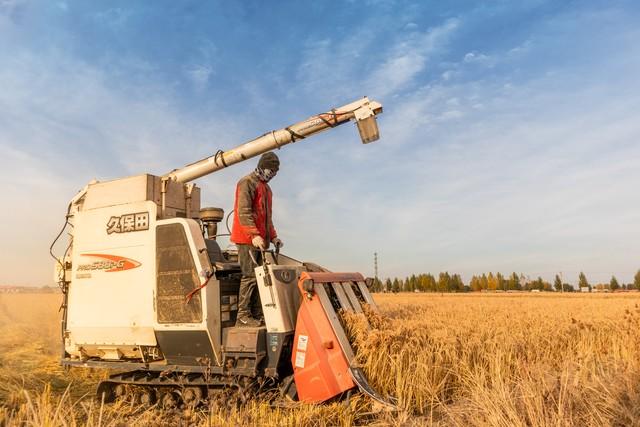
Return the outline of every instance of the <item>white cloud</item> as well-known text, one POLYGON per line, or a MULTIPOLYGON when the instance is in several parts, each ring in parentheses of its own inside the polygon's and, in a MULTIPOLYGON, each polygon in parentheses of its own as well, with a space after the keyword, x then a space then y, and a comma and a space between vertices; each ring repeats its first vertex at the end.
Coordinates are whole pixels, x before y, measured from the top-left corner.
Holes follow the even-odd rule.
POLYGON ((26 0, 0 0, 0 15, 11 15, 17 11, 21 7, 26 4, 26 0))
POLYGON ((207 65, 196 65, 188 67, 185 71, 186 75, 192 82, 196 90, 201 91, 205 89, 209 85, 209 80, 213 72, 212 68, 207 65))
POLYGON ((413 81, 419 73, 423 71, 427 65, 431 55, 445 47, 449 37, 459 26, 459 20, 451 18, 441 25, 431 28, 423 33, 413 33, 408 36, 397 41, 389 50, 384 61, 373 73, 368 82, 369 91, 382 98, 386 96, 397 92, 403 89, 413 81))
MULTIPOLYGON (((472 83, 448 87, 426 87, 402 103, 402 109, 387 112, 386 122, 393 124, 382 128, 383 136, 392 135, 392 140, 380 141, 403 146, 401 150, 389 149, 382 163, 372 167, 383 167, 382 175, 396 173, 401 164, 401 196, 378 201, 376 210, 381 218, 391 218, 392 227, 379 238, 372 237, 361 243, 382 253, 387 260, 382 266, 385 275, 405 275, 412 271, 455 270, 467 275, 488 270, 521 271, 550 278, 553 271, 588 271, 595 280, 607 280, 613 272, 627 282, 637 265, 634 256, 640 249, 639 205, 635 194, 640 175, 635 164, 640 155, 640 128, 634 113, 640 106, 632 97, 621 97, 628 87, 627 81, 599 90, 577 88, 571 84, 571 75, 563 75, 566 91, 553 91, 557 78, 513 86, 508 93, 501 92, 498 85, 478 88, 472 83), (453 124, 446 120, 451 114, 444 99, 456 98, 466 121, 453 124), (488 106, 480 112, 474 111, 476 103, 467 98, 474 93, 488 106), (412 255, 394 249, 415 241, 412 255), (563 104, 569 95, 573 98, 570 105, 563 104), (423 259, 416 269, 416 259, 423 259)), ((373 228, 374 224, 362 224, 362 230, 373 228)))
MULTIPOLYGON (((290 173, 298 179, 293 183, 273 183, 286 192, 298 192, 299 203, 288 196, 278 202, 287 205, 286 231, 294 241, 287 248, 337 270, 358 270, 371 273, 373 251, 380 253, 382 275, 403 276, 415 272, 448 270, 463 273, 468 281, 471 274, 492 270, 521 272, 550 279, 560 270, 571 283, 583 269, 592 281, 607 281, 613 273, 627 283, 638 268, 636 253, 640 253, 640 204, 636 195, 640 172, 635 164, 640 156, 640 128, 635 112, 639 110, 640 89, 635 78, 640 66, 635 44, 616 45, 604 67, 580 57, 576 68, 569 64, 540 63, 550 46, 529 40, 515 50, 493 51, 491 56, 474 52, 459 64, 450 64, 441 81, 423 83, 406 93, 416 66, 388 76, 384 114, 379 118, 382 140, 363 149, 347 141, 352 135, 330 136, 326 152, 319 147, 309 148, 314 168, 302 166, 290 173), (473 66, 478 59, 505 66, 500 73, 484 76, 473 66), (520 76, 517 69, 530 63, 544 70, 539 74, 520 76), (342 159, 338 164, 324 159, 334 159, 338 152, 342 159)), ((408 47, 404 56, 400 42, 388 58, 418 58, 419 54, 408 47)))
POLYGON ((121 30, 123 26, 127 24, 130 18, 133 14, 132 9, 126 9, 117 7, 115 8, 110 8, 106 10, 98 12, 95 15, 96 20, 100 23, 102 23, 109 27, 115 31, 121 30))
POLYGON ((287 86, 290 90, 289 97, 293 99, 299 98, 301 90, 315 98, 321 98, 328 102, 342 102, 346 93, 361 92, 363 87, 362 81, 364 77, 360 74, 359 66, 367 62, 366 54, 375 39, 375 33, 366 25, 357 28, 347 36, 336 39, 331 38, 317 39, 311 39, 305 43, 300 63, 295 73, 296 82, 287 82, 287 86))
MULTIPOLYGON (((147 172, 161 174, 201 158, 240 140, 240 129, 233 119, 221 112, 206 120, 189 117, 174 107, 169 96, 159 84, 149 81, 144 85, 128 86, 120 82, 117 88, 102 70, 57 52, 33 54, 23 50, 0 56, 3 64, 0 73, 3 89, 0 93, 0 180, 3 184, 3 193, 12 207, 0 223, 0 233, 4 238, 3 256, 0 260, 0 283, 43 285, 50 283, 52 263, 48 256, 48 245, 62 223, 66 206, 70 198, 93 178, 103 180, 147 172), (224 146, 218 146, 221 133, 225 135, 224 146)), ((233 179, 227 174, 217 180, 233 179)))
POLYGON ((198 41, 196 52, 198 52, 191 58, 189 62, 184 68, 184 72, 196 91, 201 92, 205 90, 209 86, 210 80, 215 71, 215 66, 218 50, 217 46, 211 41, 206 39, 202 39, 198 41))
POLYGON ((492 67, 495 63, 495 59, 489 56, 482 53, 476 52, 469 52, 464 55, 463 60, 464 63, 480 64, 482 65, 492 67))

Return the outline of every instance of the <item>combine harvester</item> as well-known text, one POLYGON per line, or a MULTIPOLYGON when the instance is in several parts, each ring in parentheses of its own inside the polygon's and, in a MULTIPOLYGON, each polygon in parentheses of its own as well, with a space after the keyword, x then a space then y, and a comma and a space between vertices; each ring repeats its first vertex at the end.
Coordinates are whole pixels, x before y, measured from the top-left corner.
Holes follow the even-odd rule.
POLYGON ((265 262, 255 270, 265 319, 265 327, 236 327, 237 301, 241 274, 235 251, 222 251, 216 241, 217 225, 225 217, 222 208, 200 208, 200 189, 190 181, 350 121, 356 122, 363 144, 379 139, 376 117, 383 105, 365 98, 265 135, 159 177, 146 174, 103 182, 91 182, 70 201, 65 226, 72 222, 69 247, 57 264, 56 278, 64 292, 62 326, 63 352, 61 362, 64 366, 107 369, 117 372, 98 385, 98 396, 108 402, 126 395, 141 403, 172 407, 181 401, 192 406, 204 399, 243 401, 259 389, 278 385, 282 393, 305 402, 322 402, 340 397, 356 389, 385 404, 388 400, 371 389, 362 371, 355 365, 354 353, 341 315, 342 311, 362 312, 365 304, 377 309, 368 289, 369 282, 359 273, 333 273, 313 263, 302 262, 275 252, 265 252, 265 262))

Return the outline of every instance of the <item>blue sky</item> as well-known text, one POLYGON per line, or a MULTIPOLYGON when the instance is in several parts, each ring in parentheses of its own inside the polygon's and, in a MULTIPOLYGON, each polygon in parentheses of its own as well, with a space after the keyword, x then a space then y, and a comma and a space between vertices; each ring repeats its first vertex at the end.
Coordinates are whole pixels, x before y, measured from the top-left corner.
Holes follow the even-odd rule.
MULTIPOLYGON (((5 203, 0 224, 0 283, 51 285, 52 265, 46 249, 62 222, 67 201, 92 178, 103 180, 146 172, 160 174, 272 130, 366 95, 384 104, 385 112, 379 119, 381 141, 362 146, 350 124, 281 150, 282 170, 274 182, 276 224, 290 254, 340 270, 372 274, 373 252, 379 252, 381 276, 404 276, 412 273, 448 271, 461 273, 467 281, 472 274, 488 271, 517 272, 550 279, 559 271, 572 284, 582 269, 592 282, 608 281, 612 274, 627 283, 640 266, 640 167, 640 25, 640 5, 631 1, 416 2, 400 1, 302 2, 88 2, 0 0, 0 175, 5 203)), ((235 181, 254 167, 254 160, 197 181, 203 189, 203 204, 231 208, 235 181)))

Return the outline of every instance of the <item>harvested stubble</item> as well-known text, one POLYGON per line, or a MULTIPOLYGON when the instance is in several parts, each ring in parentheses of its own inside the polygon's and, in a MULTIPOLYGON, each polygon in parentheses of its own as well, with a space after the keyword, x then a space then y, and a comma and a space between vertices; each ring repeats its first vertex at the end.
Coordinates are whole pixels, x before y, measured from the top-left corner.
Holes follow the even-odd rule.
POLYGON ((401 411, 393 413, 381 411, 371 415, 371 403, 365 398, 355 398, 349 404, 313 405, 294 404, 291 408, 271 408, 266 402, 257 401, 233 410, 172 411, 146 410, 124 404, 102 406, 91 397, 97 382, 103 374, 75 369, 66 374, 56 365, 58 330, 57 313, 58 295, 0 295, 0 424, 57 425, 341 425, 373 423, 382 424, 536 426, 561 425, 640 425, 640 294, 586 295, 438 295, 395 295, 376 295, 383 316, 369 315, 371 329, 365 328, 361 319, 350 319, 351 331, 356 341, 359 360, 375 389, 398 398, 401 411))

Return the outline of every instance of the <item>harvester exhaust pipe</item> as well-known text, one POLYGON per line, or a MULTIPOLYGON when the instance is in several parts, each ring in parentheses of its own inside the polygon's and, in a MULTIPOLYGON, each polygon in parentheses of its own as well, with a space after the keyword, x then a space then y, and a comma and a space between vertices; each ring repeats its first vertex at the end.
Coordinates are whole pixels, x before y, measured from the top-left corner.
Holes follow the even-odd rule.
POLYGON ((168 179, 178 182, 185 183, 272 150, 278 149, 287 144, 303 139, 352 120, 356 121, 362 143, 369 143, 379 139, 379 132, 376 120, 376 115, 382 113, 382 105, 365 97, 354 102, 311 117, 305 120, 281 129, 269 132, 253 140, 225 152, 219 151, 213 155, 179 169, 174 170, 163 176, 164 180, 168 179))

